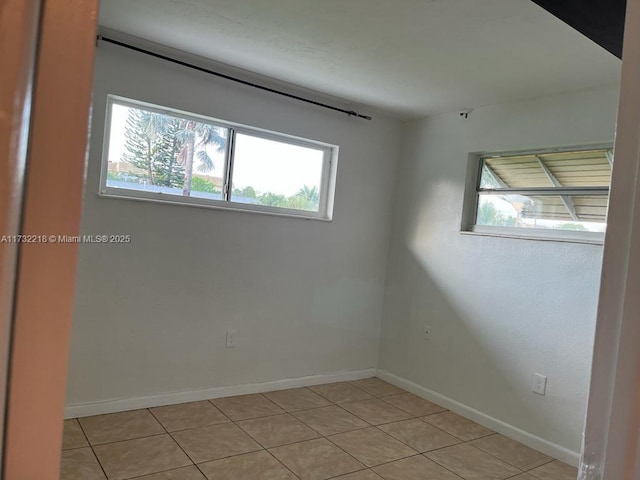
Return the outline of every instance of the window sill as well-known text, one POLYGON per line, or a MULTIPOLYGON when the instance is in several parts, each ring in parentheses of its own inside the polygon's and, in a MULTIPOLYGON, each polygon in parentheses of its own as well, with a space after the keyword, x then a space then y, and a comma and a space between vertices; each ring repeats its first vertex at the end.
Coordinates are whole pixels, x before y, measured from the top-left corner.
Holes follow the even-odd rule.
POLYGON ((249 208, 243 204, 228 202, 212 202, 202 203, 181 201, 177 199, 159 198, 146 198, 141 196, 131 195, 120 193, 99 192, 98 197, 103 198, 162 204, 167 204, 180 206, 212 209, 230 212, 236 212, 266 215, 283 217, 306 220, 311 220, 327 222, 332 222, 332 218, 319 215, 314 216, 302 213, 283 211, 283 210, 262 206, 260 209, 256 208, 249 208))
POLYGON ((522 240, 553 242, 575 243, 597 245, 603 246, 604 242, 604 234, 593 232, 580 232, 564 231, 537 229, 526 229, 526 233, 518 229, 513 229, 506 227, 479 227, 475 226, 465 230, 461 230, 459 234, 467 236, 482 236, 508 238, 522 240))

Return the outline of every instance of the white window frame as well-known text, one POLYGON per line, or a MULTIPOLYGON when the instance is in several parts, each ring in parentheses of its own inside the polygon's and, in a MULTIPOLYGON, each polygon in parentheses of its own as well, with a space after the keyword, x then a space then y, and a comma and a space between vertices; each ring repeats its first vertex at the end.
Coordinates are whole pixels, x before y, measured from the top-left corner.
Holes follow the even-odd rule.
MULTIPOLYGON (((466 185, 463 206, 462 223, 460 233, 464 235, 474 235, 504 237, 519 239, 581 243, 596 244, 601 245, 604 241, 605 232, 591 232, 534 228, 526 228, 480 225, 476 225, 477 211, 482 190, 480 186, 484 158, 500 156, 535 155, 554 153, 595 150, 613 150, 613 145, 609 143, 594 144, 555 148, 493 152, 477 152, 469 154, 466 185)), ((579 194, 596 190, 604 193, 605 188, 550 187, 545 189, 525 188, 510 189, 513 193, 530 194, 539 193, 541 189, 549 191, 556 190, 559 194, 579 194)), ((605 191, 609 197, 610 186, 605 191)))
POLYGON ((332 221, 339 146, 262 129, 176 109, 156 105, 111 94, 107 98, 107 104, 102 153, 100 183, 98 195, 107 198, 114 198, 237 211, 328 221, 332 221), (156 192, 149 192, 131 189, 107 187, 107 179, 112 109, 114 104, 132 108, 137 108, 188 120, 203 122, 230 130, 225 153, 224 185, 221 200, 182 196, 156 192), (319 211, 312 211, 234 202, 231 190, 233 170, 233 144, 237 133, 249 135, 263 139, 276 141, 281 143, 315 149, 323 151, 323 160, 319 193, 319 211))

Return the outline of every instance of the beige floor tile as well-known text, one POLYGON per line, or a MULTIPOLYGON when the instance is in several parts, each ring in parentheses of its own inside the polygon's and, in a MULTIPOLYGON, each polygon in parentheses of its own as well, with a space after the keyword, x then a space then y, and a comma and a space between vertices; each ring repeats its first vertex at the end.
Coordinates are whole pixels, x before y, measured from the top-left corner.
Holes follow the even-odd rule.
POLYGON ((397 421, 411 418, 411 415, 379 399, 368 400, 341 404, 341 407, 369 423, 375 425, 397 421))
POLYGON ((462 480, 457 476, 436 463, 420 455, 400 460, 376 467, 372 469, 386 480, 462 480))
POLYGON ((469 441, 496 433, 495 432, 459 415, 452 412, 445 412, 423 417, 421 419, 464 441, 469 441))
POLYGON ((214 399, 210 401, 216 406, 226 415, 234 421, 263 417, 265 416, 285 413, 282 409, 262 395, 259 394, 246 395, 214 399))
POLYGON ((447 409, 429 401, 410 393, 406 393, 397 395, 387 396, 383 398, 384 401, 414 416, 422 416, 447 411, 447 409))
POLYGON ((238 422, 237 425, 264 447, 269 448, 303 441, 318 438, 320 435, 299 420, 288 414, 283 414, 238 422))
POLYGON ((516 476, 509 479, 510 480, 536 480, 536 478, 526 473, 522 473, 522 474, 516 476))
POLYGON ((173 437, 195 463, 199 463, 218 459, 234 455, 260 450, 262 447, 238 427, 230 423, 204 427, 176 432, 172 434, 173 437))
POLYGON ((299 477, 303 480, 323 480, 366 468, 363 465, 341 450, 326 439, 315 439, 272 449, 269 451, 299 477))
POLYGON ((329 437, 331 441, 350 454, 365 465, 369 467, 396 460, 417 454, 417 452, 374 427, 370 427, 365 429, 340 434, 329 437))
POLYGON ((342 476, 336 477, 335 480, 382 480, 382 478, 371 470, 364 470, 357 472, 353 473, 342 476))
POLYGON ((268 452, 264 451, 259 451, 205 463, 198 465, 209 480, 296 480, 295 476, 268 452))
POLYGON ((206 480, 205 476, 194 466, 189 466, 159 473, 137 477, 131 480, 206 480))
POLYGON ((498 434, 471 441, 471 445, 492 455, 522 470, 529 470, 550 462, 554 459, 520 443, 498 434))
POLYGON ((93 445, 122 441, 165 433, 164 429, 148 410, 145 409, 80 418, 79 421, 90 443, 93 445))
POLYGON ((107 480, 90 446, 85 448, 63 451, 61 458, 61 463, 60 480, 107 480))
POLYGON ((354 386, 374 396, 379 397, 406 393, 406 391, 384 381, 376 377, 353 381, 349 382, 354 386))
POLYGON ((191 465, 191 461, 169 435, 165 434, 156 436, 137 439, 97 446, 94 449, 99 460, 108 476, 109 480, 121 480, 165 471, 191 465))
POLYGON ((88 447, 89 444, 77 420, 76 419, 64 420, 64 429, 62 450, 74 449, 77 448, 88 447))
POLYGON ((509 478, 521 473, 518 469, 499 460, 467 444, 462 444, 426 453, 425 456, 467 480, 501 480, 509 478))
POLYGON ((303 422, 321 434, 326 436, 358 429, 370 426, 366 422, 337 406, 330 406, 296 412, 293 414, 303 422))
POLYGON ((353 386, 347 382, 338 382, 336 383, 314 386, 309 388, 316 393, 322 396, 333 403, 340 403, 370 399, 374 398, 373 396, 360 389, 353 386))
POLYGON ((229 422, 229 419, 212 404, 208 401, 200 401, 152 408, 151 412, 157 419, 169 432, 212 425, 229 422))
POLYGON ((330 405, 330 402, 306 388, 297 388, 266 393, 265 396, 272 401, 285 410, 289 412, 321 407, 330 405))
POLYGON ((550 463, 529 471, 528 473, 535 478, 545 480, 576 480, 577 476, 577 469, 559 461, 554 461, 550 463))
POLYGON ((460 440, 419 419, 411 419, 407 420, 378 426, 378 428, 417 451, 421 453, 453 445, 460 443, 460 440))

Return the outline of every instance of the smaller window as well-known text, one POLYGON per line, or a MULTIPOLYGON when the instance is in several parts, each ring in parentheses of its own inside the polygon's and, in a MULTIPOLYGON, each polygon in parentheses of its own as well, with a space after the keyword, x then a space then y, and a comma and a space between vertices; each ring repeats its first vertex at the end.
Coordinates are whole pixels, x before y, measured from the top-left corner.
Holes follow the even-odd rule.
POLYGON ((504 154, 484 154, 475 158, 477 175, 473 213, 469 230, 480 233, 499 234, 518 236, 594 240, 602 240, 605 229, 613 157, 610 147, 601 148, 553 150, 504 154))
POLYGON ((337 156, 337 147, 319 142, 289 136, 113 96, 109 95, 100 194, 106 196, 232 209, 319 219, 331 219, 337 156))

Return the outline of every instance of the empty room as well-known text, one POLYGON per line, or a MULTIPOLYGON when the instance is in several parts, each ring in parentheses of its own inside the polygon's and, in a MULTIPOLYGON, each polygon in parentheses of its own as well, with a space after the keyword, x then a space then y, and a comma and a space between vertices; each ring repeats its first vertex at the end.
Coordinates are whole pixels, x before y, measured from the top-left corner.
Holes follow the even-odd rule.
MULTIPOLYGON (((627 398, 619 388, 611 355, 624 351, 624 331, 600 323, 614 317, 616 272, 632 260, 615 260, 620 244, 631 248, 632 213, 611 206, 632 198, 637 171, 612 168, 622 143, 624 73, 622 55, 625 2, 608 5, 522 0, 342 1, 284 0, 103 0, 86 38, 94 39, 84 65, 90 114, 86 156, 72 173, 60 159, 48 184, 53 192, 77 198, 76 227, 20 240, 69 253, 67 275, 46 298, 56 310, 68 300, 69 320, 32 343, 62 337, 55 357, 28 352, 26 327, 20 327, 22 287, 17 282, 14 333, 10 353, 10 382, 19 383, 22 362, 46 362, 37 392, 9 382, 4 472, 22 471, 11 455, 33 429, 11 411, 24 398, 45 396, 53 370, 63 372, 50 396, 62 418, 52 462, 63 480, 594 480, 602 477, 609 417, 600 413, 627 398), (76 190, 66 190, 65 180, 77 177, 76 190)), ((8 480, 46 480, 43 476, 5 473, 8 480)), ((38 186, 25 188, 25 209, 38 186)), ((15 256, 18 267, 29 260, 29 251, 15 256)), ((45 1, 39 19, 45 26, 49 7, 45 1)), ((611 429, 623 423, 612 416, 611 429)), ((37 115, 30 128, 38 134, 37 115)))

